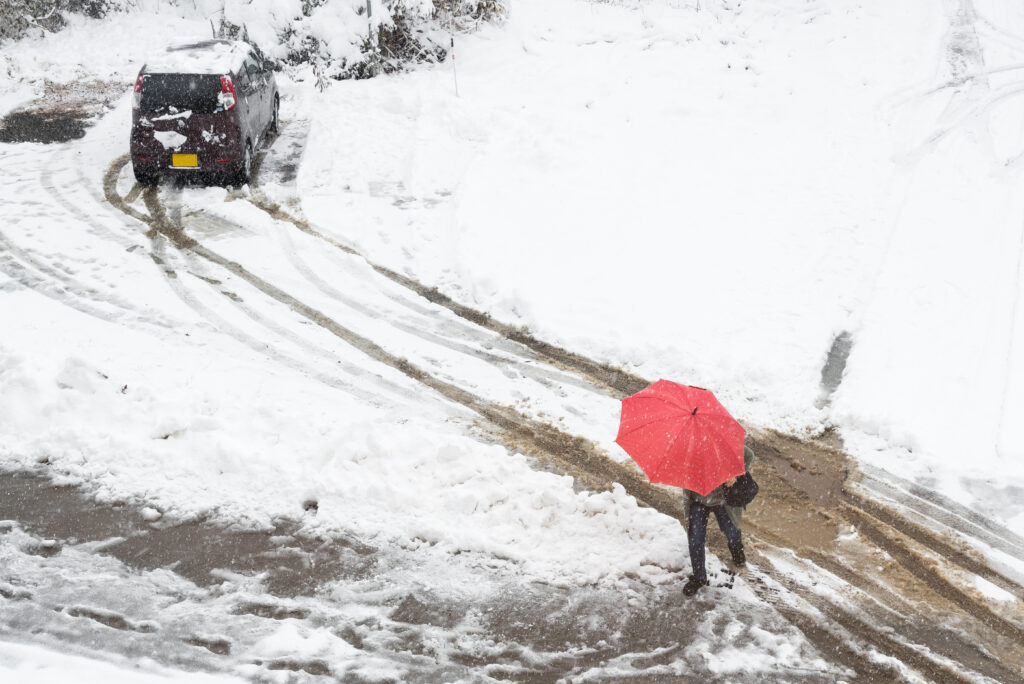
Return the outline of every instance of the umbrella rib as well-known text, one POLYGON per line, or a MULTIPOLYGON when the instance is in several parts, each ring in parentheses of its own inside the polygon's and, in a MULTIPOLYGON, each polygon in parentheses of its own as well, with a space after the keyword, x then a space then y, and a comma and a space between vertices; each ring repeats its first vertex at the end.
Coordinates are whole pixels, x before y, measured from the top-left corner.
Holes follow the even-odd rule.
POLYGON ((718 431, 711 432, 711 446, 715 451, 716 457, 720 457, 724 453, 727 457, 730 450, 725 435, 718 431))
MULTIPOLYGON (((697 437, 697 430, 691 430, 689 435, 690 439, 689 443, 687 447, 688 452, 692 452, 694 449, 694 443, 697 437)), ((694 489, 690 491, 695 491, 694 489)))

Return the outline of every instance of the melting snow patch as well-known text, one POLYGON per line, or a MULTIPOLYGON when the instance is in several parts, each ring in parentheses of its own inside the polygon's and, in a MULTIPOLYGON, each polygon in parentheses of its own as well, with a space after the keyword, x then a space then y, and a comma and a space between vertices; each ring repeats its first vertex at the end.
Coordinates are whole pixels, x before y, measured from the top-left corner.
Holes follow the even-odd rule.
POLYGON ((158 510, 149 506, 142 508, 141 513, 143 519, 149 522, 154 522, 162 517, 162 513, 158 510))
POLYGON ((215 142, 218 143, 222 142, 226 136, 223 134, 217 134, 212 130, 202 130, 201 133, 202 137, 206 142, 211 143, 215 142))
POLYGON ((188 139, 183 135, 174 131, 159 131, 154 133, 154 137, 162 144, 165 149, 177 149, 188 139))
POLYGON ((350 658, 356 654, 357 650, 341 638, 324 629, 308 630, 292 623, 284 623, 281 628, 268 637, 254 645, 253 650, 254 655, 266 657, 294 657, 311 658, 321 656, 328 656, 334 661, 350 658))
POLYGON ((190 118, 192 114, 192 110, 184 110, 184 111, 172 113, 156 117, 151 120, 155 121, 159 121, 177 119, 186 119, 190 118))
POLYGON ((988 599, 1004 602, 1014 602, 1017 598, 1012 594, 981 577, 976 576, 973 578, 976 589, 988 599))

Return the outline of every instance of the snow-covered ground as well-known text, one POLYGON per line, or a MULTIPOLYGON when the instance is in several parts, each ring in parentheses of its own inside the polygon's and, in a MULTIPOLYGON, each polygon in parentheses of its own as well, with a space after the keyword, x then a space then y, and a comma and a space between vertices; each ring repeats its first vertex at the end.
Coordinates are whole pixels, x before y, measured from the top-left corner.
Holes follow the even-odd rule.
MULTIPOLYGON (((808 435, 835 426, 854 457, 935 489, 1024 534, 1024 306, 1019 305, 1024 237, 1024 88, 1024 8, 995 0, 700 2, 650 1, 511 0, 509 21, 456 38, 458 74, 450 64, 315 91, 310 80, 282 79, 286 124, 310 130, 294 187, 268 177, 262 192, 304 214, 320 231, 382 264, 548 340, 652 379, 663 377, 711 388, 747 426, 808 435), (838 337, 852 344, 839 388, 824 394, 821 373, 838 337)), ((680 525, 624 494, 575 491, 571 479, 535 470, 525 456, 479 442, 473 413, 310 323, 281 301, 268 301, 253 283, 174 249, 102 199, 102 175, 126 150, 130 111, 127 96, 80 141, 59 145, 0 145, 0 388, 0 467, 29 468, 45 462, 52 474, 107 499, 143 505, 153 520, 213 517, 244 528, 269 529, 278 517, 303 519, 310 528, 434 558, 406 576, 408 584, 439 588, 445 558, 454 553, 496 559, 516 578, 558 586, 615 587, 638 577, 654 586, 677 581, 687 562, 680 525)), ((203 245, 440 378, 594 441, 616 458, 617 401, 526 361, 497 338, 481 340, 491 359, 470 358, 457 344, 465 324, 377 276, 361 258, 328 249, 221 188, 161 191, 168 207, 191 220, 203 245)), ((154 44, 209 34, 205 15, 167 7, 159 14, 121 14, 101 23, 77 19, 61 34, 5 45, 0 52, 0 115, 42 91, 42 81, 130 81, 154 44)), ((819 666, 790 636, 750 638, 731 629, 725 648, 755 672, 761 650, 794 668, 819 666)), ((9 644, 0 651, 0 667, 16 672, 77 667, 9 644)), ((457 577, 481 595, 500 590, 468 561, 457 577)), ((117 187, 128 194, 131 174, 124 170, 117 187)))

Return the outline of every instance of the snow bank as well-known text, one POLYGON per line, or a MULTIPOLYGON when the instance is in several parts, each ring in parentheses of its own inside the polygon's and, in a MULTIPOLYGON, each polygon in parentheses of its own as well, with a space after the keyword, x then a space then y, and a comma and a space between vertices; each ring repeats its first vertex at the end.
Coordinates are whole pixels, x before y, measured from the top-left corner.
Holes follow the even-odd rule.
POLYGON ((166 684, 170 682, 177 684, 240 684, 243 680, 232 676, 174 671, 159 667, 155 663, 142 661, 122 662, 107 662, 49 649, 39 646, 0 641, 0 677, 9 682, 31 682, 35 684, 64 684, 70 680, 84 684, 166 684))

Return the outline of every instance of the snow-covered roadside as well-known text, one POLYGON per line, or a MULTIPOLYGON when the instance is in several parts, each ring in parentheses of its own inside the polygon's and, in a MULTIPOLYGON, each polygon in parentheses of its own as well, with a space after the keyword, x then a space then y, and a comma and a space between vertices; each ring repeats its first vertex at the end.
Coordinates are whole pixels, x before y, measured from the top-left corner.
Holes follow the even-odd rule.
POLYGON ((526 325, 543 338, 626 367, 647 378, 667 377, 712 388, 749 425, 803 434, 836 425, 854 456, 925 484, 1024 531, 1024 506, 1011 495, 1024 483, 1024 443, 1015 417, 1024 413, 1021 289, 1021 107, 1016 65, 1024 48, 1024 15, 1002 4, 868 3, 771 2, 700 12, 673 2, 605 3, 521 0, 512 4, 509 24, 460 39, 457 98, 450 65, 366 83, 344 83, 307 105, 314 119, 309 150, 299 177, 303 207, 315 223, 392 268, 398 268, 510 323, 526 325), (822 370, 834 341, 845 331, 853 343, 841 385, 833 397, 823 397, 822 370))
POLYGON ((172 682, 179 684, 239 684, 245 680, 234 677, 166 670, 152 665, 147 666, 134 661, 130 663, 109 663, 28 644, 0 641, 0 675, 6 682, 31 682, 35 684, 64 684, 70 680, 84 684, 165 684, 172 682))

